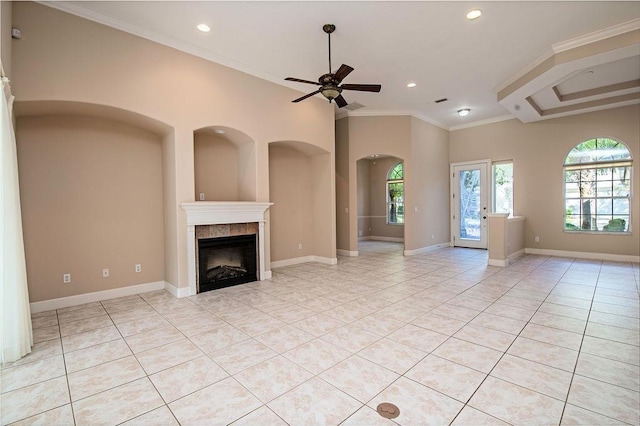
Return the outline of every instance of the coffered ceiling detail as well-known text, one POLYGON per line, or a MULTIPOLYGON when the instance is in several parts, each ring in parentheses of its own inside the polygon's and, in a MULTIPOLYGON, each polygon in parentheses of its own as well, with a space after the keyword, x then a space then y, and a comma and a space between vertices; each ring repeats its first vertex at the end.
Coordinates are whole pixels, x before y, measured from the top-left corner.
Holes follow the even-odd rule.
POLYGON ((553 45, 550 51, 509 81, 497 89, 498 102, 523 122, 530 122, 640 103, 640 20, 636 19, 632 21, 565 42, 553 45))

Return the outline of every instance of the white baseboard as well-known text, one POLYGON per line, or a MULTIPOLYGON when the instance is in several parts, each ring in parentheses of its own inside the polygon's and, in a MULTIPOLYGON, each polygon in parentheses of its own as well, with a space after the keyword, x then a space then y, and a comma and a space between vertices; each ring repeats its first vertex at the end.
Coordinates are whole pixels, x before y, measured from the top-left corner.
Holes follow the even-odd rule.
POLYGON ((294 265, 304 263, 313 262, 317 262, 330 265, 337 265, 337 258, 330 258, 312 255, 307 256, 276 261, 271 261, 271 269, 276 268, 294 265))
POLYGON ((165 286, 164 285, 164 289, 171 293, 174 297, 179 298, 191 296, 196 294, 192 294, 190 288, 188 287, 182 287, 178 288, 168 282, 164 282, 165 286))
POLYGON ((405 256, 409 256, 426 253, 434 251, 442 248, 449 247, 451 243, 447 242, 430 246, 423 247, 418 249, 410 250, 404 250, 404 254, 405 256))
POLYGON ((271 279, 272 277, 272 271, 270 270, 266 271, 265 270, 265 274, 264 279, 266 280, 267 279, 271 279))
POLYGON ((523 249, 517 251, 507 256, 508 265, 513 263, 518 259, 526 254, 526 249, 523 248, 523 249))
POLYGON ((355 251, 351 251, 347 250, 337 249, 337 255, 351 257, 357 257, 359 256, 359 252, 357 250, 355 251))
POLYGON ((621 255, 605 253, 583 252, 544 249, 526 248, 525 253, 551 256, 579 258, 597 260, 640 263, 640 256, 628 255, 621 255))
POLYGON ((359 237, 358 240, 361 241, 378 241, 397 242, 404 242, 404 238, 400 237, 396 237, 374 236, 365 236, 363 237, 359 237))
POLYGON ((508 260, 493 259, 489 258, 487 262, 488 265, 490 266, 503 267, 503 268, 509 265, 509 264, 508 260))
POLYGON ((158 281, 149 283, 130 286, 107 290, 76 295, 54 299, 43 301, 30 303, 31 313, 35 313, 64 308, 77 305, 105 300, 158 290, 165 289, 166 285, 165 281, 158 281))

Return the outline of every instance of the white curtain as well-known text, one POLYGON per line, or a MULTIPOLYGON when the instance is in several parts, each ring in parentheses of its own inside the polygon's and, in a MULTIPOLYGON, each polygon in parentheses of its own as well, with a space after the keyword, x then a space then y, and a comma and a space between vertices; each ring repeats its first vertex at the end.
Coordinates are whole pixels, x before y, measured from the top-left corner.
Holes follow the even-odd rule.
POLYGON ((2 93, 0 103, 0 178, 0 239, 2 243, 0 250, 0 289, 1 329, 0 340, 2 364, 17 360, 31 352, 33 337, 27 283, 26 267, 21 215, 16 144, 11 113, 13 98, 9 93, 8 79, 2 76, 2 93))

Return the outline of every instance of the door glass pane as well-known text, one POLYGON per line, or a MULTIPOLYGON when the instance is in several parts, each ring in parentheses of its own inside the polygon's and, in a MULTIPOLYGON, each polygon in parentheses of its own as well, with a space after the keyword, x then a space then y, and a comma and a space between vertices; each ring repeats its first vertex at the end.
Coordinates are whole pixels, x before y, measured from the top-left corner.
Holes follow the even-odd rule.
POLYGON ((461 171, 459 180, 460 184, 460 210, 459 214, 460 222, 460 237, 465 239, 480 240, 480 169, 470 170, 461 171))

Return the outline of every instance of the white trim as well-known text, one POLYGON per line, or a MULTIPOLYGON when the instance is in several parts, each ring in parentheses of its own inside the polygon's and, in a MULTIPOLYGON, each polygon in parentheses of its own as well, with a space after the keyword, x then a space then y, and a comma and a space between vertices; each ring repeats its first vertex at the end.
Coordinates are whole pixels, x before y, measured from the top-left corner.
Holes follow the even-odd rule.
POLYGON ((525 249, 522 249, 513 253, 503 260, 499 259, 493 259, 489 258, 487 263, 489 266, 506 267, 512 264, 519 258, 525 255, 525 249))
POLYGON ((410 256, 431 252, 443 248, 452 246, 450 242, 445 242, 447 243, 442 243, 430 246, 423 247, 418 249, 410 250, 404 250, 403 254, 405 255, 403 256, 410 256))
POLYGON ((170 283, 169 282, 165 282, 165 290, 169 291, 173 296, 177 298, 181 298, 195 295, 196 293, 192 291, 190 287, 182 287, 178 288, 174 286, 170 283))
POLYGON ((587 259, 611 261, 640 263, 640 256, 628 255, 621 255, 605 253, 583 252, 545 249, 526 248, 524 253, 531 254, 563 257, 570 257, 587 259))
POLYGON ((265 279, 271 279, 272 277, 272 271, 270 270, 266 271, 265 272, 265 279))
POLYGON ((461 130, 463 129, 481 126, 501 122, 518 118, 510 114, 509 115, 505 115, 477 121, 472 122, 458 125, 452 126, 447 130, 451 131, 461 130))
MULTIPOLYGON (((358 237, 359 241, 379 241, 394 242, 398 242, 402 243, 404 242, 404 238, 400 237, 395 237, 375 236, 365 236, 361 237, 358 237)), ((403 225, 405 224, 400 224, 403 225)))
POLYGON ((351 117, 359 117, 382 116, 408 116, 416 118, 440 128, 444 130, 449 130, 447 126, 419 112, 411 110, 397 110, 375 109, 360 109, 356 111, 349 111, 346 116, 351 117))
POLYGON ((640 19, 637 18, 632 20, 584 35, 565 41, 553 44, 551 49, 556 53, 558 53, 573 49, 593 43, 613 37, 640 29, 640 19))
POLYGON ((316 262, 331 265, 337 265, 337 258, 329 258, 320 256, 310 255, 296 258, 292 258, 278 261, 271 261, 271 268, 277 268, 299 264, 311 262, 316 262))
POLYGON ((265 211, 274 203, 242 202, 187 202, 180 204, 187 216, 187 272, 189 288, 188 295, 193 295, 197 293, 196 283, 195 248, 196 244, 195 225, 229 224, 238 223, 258 223, 258 239, 257 243, 259 256, 258 275, 258 280, 264 280, 266 268, 265 261, 265 211))
POLYGON ((95 302, 147 292, 165 289, 166 283, 163 281, 157 281, 148 283, 135 285, 113 289, 76 295, 43 301, 30 303, 31 314, 55 309, 59 309, 88 303, 95 302))
POLYGON ((512 264, 513 263, 518 259, 526 254, 526 249, 523 248, 509 255, 508 254, 507 260, 509 264, 512 264))
POLYGON ((348 250, 336 249, 337 255, 351 257, 357 257, 359 256, 359 252, 357 250, 355 251, 350 251, 348 250))

